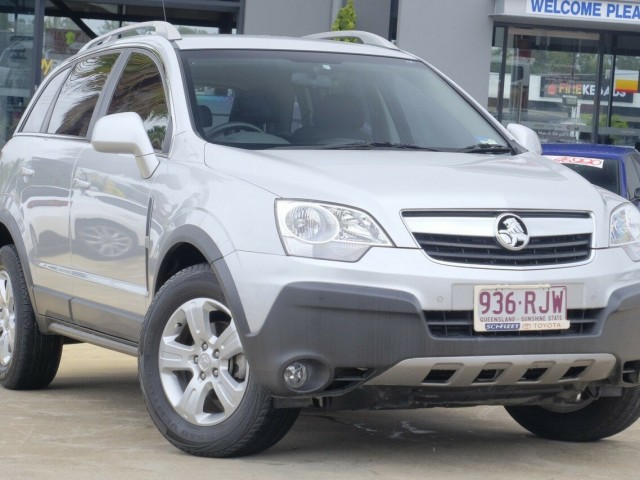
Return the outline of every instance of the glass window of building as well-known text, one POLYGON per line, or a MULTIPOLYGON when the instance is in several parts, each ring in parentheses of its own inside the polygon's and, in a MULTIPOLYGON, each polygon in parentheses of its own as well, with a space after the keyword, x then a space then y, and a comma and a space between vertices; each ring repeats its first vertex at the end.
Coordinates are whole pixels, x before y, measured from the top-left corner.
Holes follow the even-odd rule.
POLYGON ((488 107, 492 114, 504 124, 521 123, 535 129, 543 142, 584 143, 588 142, 634 146, 640 139, 640 35, 633 33, 568 31, 508 26, 497 26, 494 30, 490 74, 488 107))
POLYGON ((82 46, 90 40, 90 38, 87 33, 83 32, 75 22, 69 18, 65 17, 56 17, 46 16, 44 19, 44 25, 43 48, 41 63, 41 77, 44 78, 58 65, 65 60, 79 51, 82 46))
POLYGON ((599 67, 598 62, 599 35, 594 33, 553 31, 519 28, 509 28, 505 43, 503 36, 497 35, 494 41, 494 59, 491 70, 491 77, 504 76, 491 80, 490 105, 495 110, 499 103, 500 109, 499 117, 504 124, 519 123, 532 127, 541 137, 543 141, 592 141, 593 118, 599 67))
MULTIPOLYGON (((187 2, 165 6, 160 0, 110 0, 91 2, 80 0, 7 0, 0 2, 0 148, 12 135, 37 87, 60 63, 77 52, 88 40, 117 28, 134 23, 166 18, 183 33, 211 34, 222 33, 235 33, 241 21, 242 0, 187 2)), ((32 129, 37 122, 34 118, 28 125, 32 129)))
POLYGON ((640 95, 639 91, 640 69, 640 36, 636 34, 618 34, 607 38, 605 45, 608 51, 604 56, 603 69, 602 74, 604 87, 598 124, 598 143, 605 143, 627 145, 635 145, 640 139, 640 95))
POLYGON ((0 146, 4 144, 8 138, 13 132, 18 123, 31 95, 33 79, 32 75, 35 58, 33 48, 34 18, 34 1, 25 0, 17 6, 16 2, 2 2, 7 4, 0 11, 0 146))

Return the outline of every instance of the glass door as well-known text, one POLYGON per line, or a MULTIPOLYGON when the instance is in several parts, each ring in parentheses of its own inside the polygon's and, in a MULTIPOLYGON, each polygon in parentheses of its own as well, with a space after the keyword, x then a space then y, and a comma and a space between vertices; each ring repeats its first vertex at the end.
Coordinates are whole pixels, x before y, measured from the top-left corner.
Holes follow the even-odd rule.
POLYGON ((640 139, 640 96, 639 91, 640 69, 640 36, 628 34, 618 34, 613 37, 611 53, 604 56, 603 81, 603 94, 601 99, 598 126, 598 143, 634 146, 640 139))
POLYGON ((593 133, 593 115, 598 83, 599 33, 571 32, 530 28, 518 28, 510 27, 501 44, 495 39, 491 75, 504 73, 503 81, 490 81, 490 90, 498 85, 498 90, 493 94, 497 97, 489 100, 490 109, 495 104, 499 119, 503 124, 520 123, 535 129, 543 141, 591 142, 593 133), (500 73, 494 64, 500 54, 500 73))
POLYGON ((0 148, 6 142, 13 132, 25 109, 31 95, 32 81, 35 58, 33 47, 34 24, 33 5, 33 0, 20 3, 16 2, 1 2, 0 7, 0 148))

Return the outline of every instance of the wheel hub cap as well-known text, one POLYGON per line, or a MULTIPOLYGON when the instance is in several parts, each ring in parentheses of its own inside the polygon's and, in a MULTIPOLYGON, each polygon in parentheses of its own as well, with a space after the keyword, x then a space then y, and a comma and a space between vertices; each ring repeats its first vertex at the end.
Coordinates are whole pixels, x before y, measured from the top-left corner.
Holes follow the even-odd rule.
POLYGON ((213 360, 208 354, 204 353, 198 357, 198 364, 201 370, 205 372, 209 370, 213 364, 213 360))
POLYGON ((191 423, 200 426, 207 426, 221 423, 236 411, 245 393, 249 371, 231 313, 222 303, 209 298, 198 298, 189 301, 179 307, 169 319, 163 331, 158 354, 158 365, 162 386, 167 399, 177 413, 191 423))

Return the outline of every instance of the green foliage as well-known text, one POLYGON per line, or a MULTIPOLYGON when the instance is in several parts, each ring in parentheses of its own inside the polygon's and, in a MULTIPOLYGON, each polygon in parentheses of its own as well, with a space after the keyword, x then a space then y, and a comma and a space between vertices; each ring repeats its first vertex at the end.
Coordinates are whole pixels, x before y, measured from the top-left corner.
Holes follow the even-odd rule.
POLYGON ((597 54, 584 53, 562 52, 541 50, 535 52, 535 62, 532 63, 531 74, 545 74, 549 73, 571 75, 589 74, 594 75, 597 73, 597 54))
MULTIPOLYGON (((347 5, 339 10, 337 14, 336 18, 332 25, 332 31, 338 31, 355 30, 356 26, 356 21, 357 17, 353 0, 348 0, 347 5)), ((352 39, 345 39, 345 41, 355 41, 352 39)))
POLYGON ((77 30, 78 28, 76 24, 70 19, 65 17, 57 17, 45 16, 44 21, 45 29, 62 29, 77 30))
POLYGON ((120 22, 118 21, 104 20, 100 25, 97 31, 97 35, 102 35, 112 31, 121 27, 122 26, 120 22))
POLYGON ((187 34, 191 34, 202 35, 210 33, 206 30, 206 29, 194 27, 192 27, 180 25, 181 26, 177 26, 179 32, 184 35, 187 34))
MULTIPOLYGON (((611 127, 618 128, 630 128, 627 120, 623 120, 621 116, 617 114, 613 114, 611 118, 611 127)), ((587 125, 593 125, 593 114, 581 114, 580 117, 581 122, 587 125)), ((599 127, 606 127, 608 119, 606 113, 601 113, 599 117, 599 127)))

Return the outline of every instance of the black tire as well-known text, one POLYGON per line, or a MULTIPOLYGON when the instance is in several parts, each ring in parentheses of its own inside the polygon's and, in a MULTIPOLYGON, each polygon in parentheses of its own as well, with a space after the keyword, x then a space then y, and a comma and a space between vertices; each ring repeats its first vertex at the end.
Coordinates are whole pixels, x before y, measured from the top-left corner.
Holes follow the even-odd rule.
POLYGON ((53 335, 44 335, 39 331, 22 269, 16 249, 12 244, 0 248, 0 384, 8 389, 21 390, 39 389, 47 387, 55 377, 60 363, 64 337, 53 335))
POLYGON ((209 457, 227 457, 247 455, 267 449, 284 437, 294 423, 299 413, 299 409, 275 409, 273 400, 262 387, 255 382, 246 363, 234 322, 225 303, 223 294, 209 265, 201 264, 179 271, 161 288, 152 303, 144 321, 139 350, 139 377, 144 400, 153 422, 166 439, 178 448, 190 454, 209 457), (227 396, 236 402, 225 401, 227 392, 234 392, 227 396), (187 401, 195 396, 199 401, 187 401), (196 321, 199 313, 201 324, 196 321), (190 324, 188 318, 196 319, 190 324), (193 393, 190 398, 185 392, 193 393))
POLYGON ((582 408, 574 411, 560 412, 553 411, 537 406, 525 406, 505 407, 511 417, 524 428, 541 437, 554 440, 577 442, 585 442, 596 441, 616 434, 621 432, 633 424, 640 416, 640 388, 623 388, 621 397, 604 397, 594 400, 582 408))

